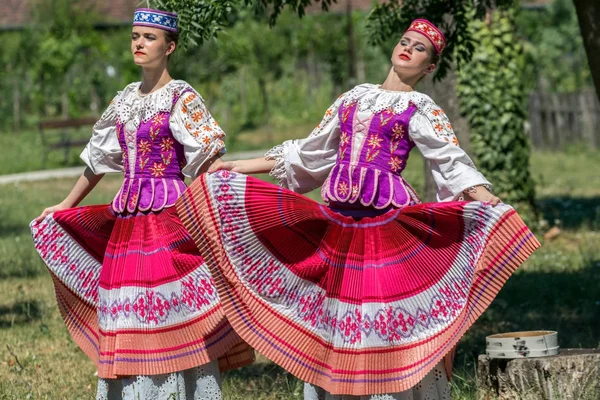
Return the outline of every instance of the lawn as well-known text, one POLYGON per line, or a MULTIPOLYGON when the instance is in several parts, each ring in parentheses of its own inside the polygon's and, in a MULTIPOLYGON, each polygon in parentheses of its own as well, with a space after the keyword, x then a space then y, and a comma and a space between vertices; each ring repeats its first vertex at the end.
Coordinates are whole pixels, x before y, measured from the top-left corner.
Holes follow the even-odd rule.
MULTIPOLYGON (((71 167, 84 164, 78 157, 84 146, 48 150, 43 146, 40 134, 36 131, 24 131, 18 134, 0 133, 0 175, 59 168, 71 167), (43 156, 47 152, 47 159, 43 156)), ((230 152, 264 149, 277 144, 284 140, 308 136, 314 127, 319 121, 317 120, 313 123, 294 125, 287 123, 274 125, 253 130, 243 131, 235 135, 228 135, 227 142, 227 147, 230 152)), ((88 139, 91 134, 90 127, 74 130, 69 136, 71 140, 88 139)), ((51 138, 54 142, 57 138, 51 138)))
MULTIPOLYGON (((484 351, 484 336, 493 333, 517 330, 546 329, 558 330, 561 347, 598 347, 600 338, 600 258, 600 170, 599 153, 583 152, 576 154, 552 153, 534 153, 532 159, 532 170, 536 181, 540 213, 545 221, 536 232, 544 246, 512 277, 491 306, 462 340, 458 350, 453 387, 453 399, 474 399, 474 375, 476 356, 484 351), (552 226, 558 226, 562 233, 552 241, 542 240, 543 234, 552 226)), ((95 392, 95 368, 71 341, 56 307, 51 280, 33 248, 27 223, 44 208, 61 200, 72 186, 74 178, 44 182, 0 186, 0 399, 91 399, 95 392)), ((224 381, 225 399, 302 399, 302 383, 260 356, 257 363, 226 375, 224 381)), ((120 184, 119 176, 108 176, 86 200, 86 204, 109 202, 120 184)), ((421 160, 416 156, 409 164, 408 179, 419 191, 422 187, 421 160)))

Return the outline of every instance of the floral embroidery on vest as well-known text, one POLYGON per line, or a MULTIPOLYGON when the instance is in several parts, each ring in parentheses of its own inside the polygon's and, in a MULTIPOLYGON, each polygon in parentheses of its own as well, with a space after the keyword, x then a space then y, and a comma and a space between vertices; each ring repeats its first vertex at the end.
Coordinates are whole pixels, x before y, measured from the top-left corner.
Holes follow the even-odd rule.
POLYGON ((338 194, 339 192, 342 196, 346 196, 349 192, 349 188, 346 182, 340 182, 338 185, 338 194))
POLYGON ((145 157, 141 157, 139 162, 139 166, 142 172, 144 171, 147 164, 149 160, 149 157, 147 156, 145 157))
POLYGON ((165 172, 166 168, 165 164, 163 163, 154 162, 153 166, 150 169, 151 173, 153 177, 163 177, 165 172))
POLYGON ((366 158, 367 162, 371 162, 379 155, 381 146, 382 138, 380 138, 378 134, 371 134, 369 137, 367 144, 368 148, 366 158))
POLYGON ((158 135, 160 131, 161 130, 157 127, 158 128, 151 127, 149 133, 149 135, 152 141, 154 141, 158 135))
POLYGON ((160 126, 165 123, 165 114, 161 113, 158 113, 152 120, 152 125, 153 127, 160 126))
POLYGON ((151 148, 152 148, 151 144, 147 140, 143 139, 138 143, 138 153, 142 155, 143 156, 145 156, 151 152, 151 148))

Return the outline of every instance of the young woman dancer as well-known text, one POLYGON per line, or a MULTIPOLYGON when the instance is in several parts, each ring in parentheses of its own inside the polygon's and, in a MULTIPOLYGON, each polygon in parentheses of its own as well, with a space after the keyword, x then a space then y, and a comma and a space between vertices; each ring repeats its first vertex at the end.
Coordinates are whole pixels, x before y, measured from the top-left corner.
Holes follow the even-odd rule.
POLYGON ((187 82, 171 79, 166 62, 177 46, 177 15, 147 8, 135 11, 131 40, 131 49, 134 62, 141 67, 143 80, 129 85, 117 94, 94 128, 92 137, 81 156, 88 167, 63 202, 45 210, 31 225, 35 246, 51 273, 55 286, 58 305, 73 339, 97 365, 99 378, 97 399, 221 399, 219 370, 242 365, 252 360, 252 350, 242 342, 225 318, 213 280, 206 265, 175 212, 174 202, 185 191, 184 176, 194 177, 205 170, 224 150, 224 133, 205 107, 202 97, 187 82), (111 204, 75 208, 108 172, 124 173, 124 182, 111 204))
POLYGON ((178 212, 212 271, 228 318, 239 335, 257 350, 305 382, 305 399, 450 399, 451 351, 471 324, 484 312, 508 278, 540 244, 516 213, 486 189, 490 184, 460 148, 445 113, 427 96, 414 90, 416 83, 435 68, 446 42, 442 33, 432 23, 421 19, 413 21, 392 52, 390 73, 382 85, 362 84, 341 95, 326 112, 322 121, 306 139, 286 141, 257 160, 227 162, 208 171, 224 170, 200 177, 177 202, 178 212), (411 186, 401 176, 412 148, 416 146, 430 164, 438 190, 438 203, 422 204, 411 186), (283 189, 243 174, 269 172, 283 185, 283 189), (319 186, 326 206, 299 195, 319 186))

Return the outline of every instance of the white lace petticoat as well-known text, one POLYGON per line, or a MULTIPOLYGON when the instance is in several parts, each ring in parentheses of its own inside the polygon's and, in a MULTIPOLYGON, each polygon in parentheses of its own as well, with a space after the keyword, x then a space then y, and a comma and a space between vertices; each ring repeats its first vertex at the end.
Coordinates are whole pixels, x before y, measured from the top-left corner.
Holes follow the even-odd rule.
POLYGON ((137 400, 141 399, 148 400, 222 400, 221 379, 217 360, 206 364, 186 370, 173 373, 147 376, 140 375, 119 379, 99 379, 96 400, 137 400))

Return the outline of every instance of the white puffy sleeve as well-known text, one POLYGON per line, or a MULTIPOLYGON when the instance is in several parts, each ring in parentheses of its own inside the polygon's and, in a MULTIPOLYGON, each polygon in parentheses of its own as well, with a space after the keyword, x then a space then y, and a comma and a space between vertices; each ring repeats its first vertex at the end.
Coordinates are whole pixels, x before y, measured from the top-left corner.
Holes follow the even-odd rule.
POLYGON ((323 184, 336 161, 339 144, 340 130, 338 111, 344 99, 342 94, 326 112, 321 122, 307 138, 287 141, 275 147, 265 154, 266 158, 277 161, 270 174, 279 181, 280 185, 299 193, 305 193, 323 184))
POLYGON ((184 146, 184 151, 187 164, 181 171, 186 176, 194 178, 197 176, 199 170, 203 164, 217 154, 221 155, 225 154, 226 150, 224 140, 225 134, 219 125, 214 119, 205 106, 203 98, 196 91, 191 91, 182 95, 175 105, 170 120, 170 125, 172 133, 175 139, 184 146))
POLYGON ((101 117, 92 128, 92 137, 80 155, 80 157, 95 175, 107 173, 122 172, 123 166, 122 151, 118 141, 116 126, 116 121, 117 117, 116 110, 116 101, 117 97, 115 97, 101 117))
POLYGON ((491 186, 484 176, 477 170, 469 156, 459 147, 459 143, 445 114, 439 107, 435 107, 426 113, 417 112, 412 116, 409 126, 409 135, 426 160, 430 163, 433 177, 438 189, 437 194, 438 201, 449 201, 456 200, 462 196, 462 192, 470 187, 480 185, 491 186))

